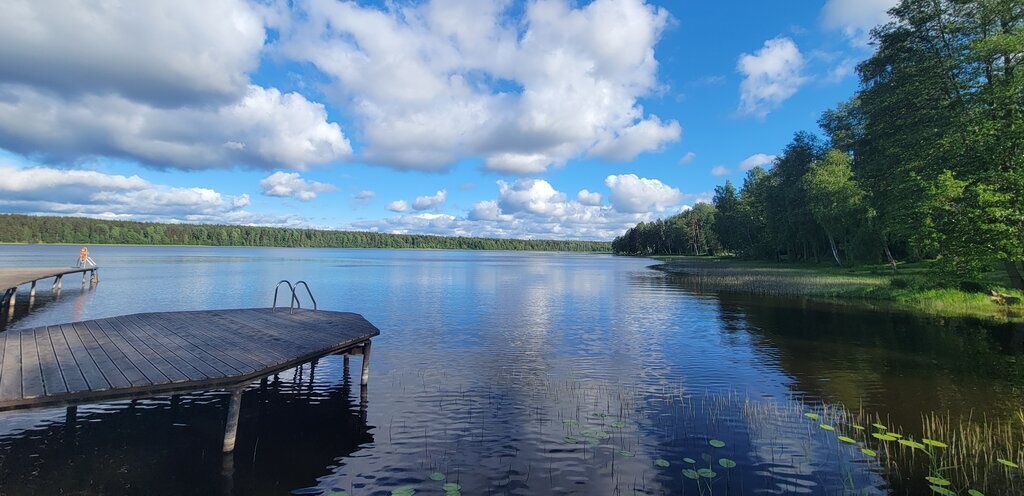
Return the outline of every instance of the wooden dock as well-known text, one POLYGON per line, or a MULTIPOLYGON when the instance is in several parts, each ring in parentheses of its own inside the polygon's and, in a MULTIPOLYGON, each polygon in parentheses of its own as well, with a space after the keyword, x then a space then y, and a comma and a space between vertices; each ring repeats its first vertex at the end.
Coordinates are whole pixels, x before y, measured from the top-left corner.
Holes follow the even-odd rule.
POLYGON ((85 267, 29 267, 25 268, 15 267, 6 267, 0 268, 0 287, 3 291, 3 296, 0 307, 7 306, 8 319, 13 318, 18 287, 30 283, 29 298, 30 304, 34 300, 38 281, 53 278, 50 290, 59 293, 62 286, 63 277, 70 274, 82 273, 82 283, 85 284, 87 276, 91 273, 90 284, 98 283, 98 267, 93 266, 85 267))
POLYGON ((224 447, 225 453, 233 450, 242 388, 254 379, 267 376, 329 354, 346 353, 363 355, 362 386, 367 384, 370 341, 380 331, 358 314, 317 310, 268 309, 225 310, 147 313, 122 316, 0 333, 0 410, 62 405, 67 406, 119 398, 140 398, 176 392, 210 389, 232 390, 224 447))

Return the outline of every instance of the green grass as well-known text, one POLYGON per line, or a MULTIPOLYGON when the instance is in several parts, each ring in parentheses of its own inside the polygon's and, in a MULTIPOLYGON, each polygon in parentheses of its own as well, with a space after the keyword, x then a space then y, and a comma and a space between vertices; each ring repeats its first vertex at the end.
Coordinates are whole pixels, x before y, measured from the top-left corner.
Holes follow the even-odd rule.
POLYGON ((1024 322, 1024 305, 1019 303, 1007 305, 992 300, 991 291, 1024 300, 1024 292, 1008 289, 1002 273, 995 271, 984 275, 977 285, 983 291, 969 292, 954 288, 936 287, 927 263, 901 264, 895 276, 887 265, 871 265, 852 267, 839 267, 832 265, 763 262, 720 257, 660 256, 652 258, 665 262, 654 268, 679 276, 684 284, 695 290, 746 292, 762 295, 826 298, 849 304, 871 304, 884 303, 895 308, 946 317, 972 317, 1004 322, 1024 322))

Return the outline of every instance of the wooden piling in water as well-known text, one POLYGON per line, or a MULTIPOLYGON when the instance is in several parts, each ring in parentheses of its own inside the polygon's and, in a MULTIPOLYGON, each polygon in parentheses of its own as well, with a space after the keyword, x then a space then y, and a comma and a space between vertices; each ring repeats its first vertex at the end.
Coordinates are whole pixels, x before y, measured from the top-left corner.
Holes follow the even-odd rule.
POLYGON ((361 386, 367 386, 369 377, 369 363, 371 347, 371 341, 367 340, 363 346, 362 355, 363 353, 362 361, 362 365, 361 386))
POLYGON ((235 446, 242 394, 242 388, 232 389, 230 400, 223 443, 223 452, 228 453, 233 452, 235 446))

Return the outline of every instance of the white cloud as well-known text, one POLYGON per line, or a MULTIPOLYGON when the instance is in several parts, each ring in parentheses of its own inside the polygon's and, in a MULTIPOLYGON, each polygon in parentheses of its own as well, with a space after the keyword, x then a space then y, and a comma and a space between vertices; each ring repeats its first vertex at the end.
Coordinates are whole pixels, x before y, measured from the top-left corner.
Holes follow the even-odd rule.
POLYGON ((412 208, 420 211, 439 207, 445 203, 447 196, 447 190, 443 189, 438 191, 433 195, 427 196, 420 196, 416 197, 412 204, 412 208))
POLYGON ((743 115, 752 115, 762 119, 796 93, 807 79, 801 74, 806 62, 797 45, 789 38, 780 37, 766 41, 761 49, 753 54, 740 55, 737 70, 745 76, 740 87, 740 103, 738 111, 743 115))
POLYGON ((369 190, 362 190, 355 194, 352 198, 357 201, 365 202, 370 200, 376 196, 376 192, 369 190))
POLYGON ((186 7, 174 0, 87 2, 65 2, 57 0, 34 0, 6 4, 0 20, 0 81, 26 83, 68 96, 117 94, 129 99, 152 102, 168 107, 199 102, 219 101, 225 103, 243 96, 249 83, 248 73, 257 67, 265 36, 262 17, 251 5, 241 0, 201 2, 186 7))
POLYGON ((327 122, 325 108, 296 93, 283 94, 275 89, 249 85, 243 98, 227 105, 165 108, 137 102, 114 95, 88 95, 69 100, 22 85, 0 84, 0 146, 19 153, 34 154, 70 161, 89 156, 112 156, 132 158, 154 166, 193 169, 246 165, 270 169, 283 166, 298 169, 340 158, 352 151, 338 124, 327 122))
POLYGON ((501 172, 519 174, 538 173, 584 154, 613 160, 628 160, 640 153, 658 150, 679 137, 679 123, 646 115, 637 100, 658 89, 655 47, 669 18, 668 11, 639 0, 597 0, 578 7, 559 0, 529 1, 521 12, 506 1, 464 1, 438 0, 379 8, 348 2, 317 0, 298 4, 301 11, 283 13, 274 26, 281 31, 280 53, 291 59, 310 62, 332 81, 324 90, 337 103, 352 112, 366 141, 362 159, 401 169, 441 170, 466 157, 482 157, 486 168, 501 172))
POLYGON ((327 120, 326 108, 299 95, 251 84, 248 74, 257 69, 266 38, 262 8, 239 0, 207 2, 185 8, 180 3, 167 0, 89 4, 44 0, 7 5, 0 19, 0 146, 19 153, 72 163, 95 156, 128 158, 159 168, 172 167, 188 169, 242 166, 270 169, 284 167, 298 169, 343 158, 351 153, 351 147, 338 125, 327 120))
POLYGON ((630 213, 661 212, 670 207, 678 204, 684 197, 678 189, 669 186, 656 179, 641 178, 632 173, 622 175, 610 175, 605 179, 605 183, 611 190, 610 201, 616 210, 630 213))
POLYGON ((822 10, 821 15, 822 24, 825 29, 843 32, 855 45, 866 46, 869 41, 870 30, 878 25, 888 22, 891 18, 888 14, 888 10, 898 4, 898 0, 828 0, 822 10))
POLYGON ((723 165, 716 165, 711 170, 711 174, 715 176, 725 176, 730 173, 729 169, 723 165))
POLYGON ((289 173, 278 171, 260 181, 260 186, 264 195, 278 197, 289 197, 304 201, 309 201, 315 199, 318 193, 335 191, 337 189, 333 185, 304 179, 297 173, 289 173))
POLYGON ((640 153, 651 151, 660 151, 664 145, 671 142, 678 141, 682 131, 677 121, 671 121, 663 124, 657 116, 653 115, 648 118, 634 125, 621 130, 616 133, 610 133, 596 143, 590 151, 592 155, 602 157, 612 161, 621 162, 633 161, 640 153))
POLYGON ((396 200, 391 202, 387 205, 387 209, 394 212, 405 212, 410 209, 408 203, 404 200, 396 200))
POLYGON ((696 158, 696 153, 689 151, 684 156, 679 159, 678 164, 681 165, 687 165, 693 162, 696 158))
POLYGON ((173 187, 151 183, 137 176, 122 176, 86 170, 69 170, 40 166, 22 167, 0 164, 0 206, 6 212, 84 216, 112 219, 170 222, 191 222, 270 225, 299 225, 305 222, 298 218, 263 215, 244 210, 251 203, 248 195, 227 195, 209 188, 195 187, 173 187))
POLYGON ((770 167, 776 158, 776 156, 762 153, 756 153, 739 162, 739 169, 745 171, 751 170, 756 167, 770 167))
POLYGON ((583 189, 578 192, 577 197, 578 202, 584 205, 595 206, 600 205, 602 201, 602 197, 600 193, 595 192, 591 192, 587 189, 583 189))

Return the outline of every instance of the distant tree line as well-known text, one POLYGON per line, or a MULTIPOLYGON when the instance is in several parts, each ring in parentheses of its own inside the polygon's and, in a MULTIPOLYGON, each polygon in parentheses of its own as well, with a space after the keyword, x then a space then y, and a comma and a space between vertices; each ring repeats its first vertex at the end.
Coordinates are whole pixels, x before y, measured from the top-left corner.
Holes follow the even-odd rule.
MULTIPOLYGON (((995 268, 1005 272, 1012 286, 1024 289, 1024 67, 1024 2, 1017 0, 903 0, 890 11, 894 20, 873 30, 876 53, 857 67, 861 85, 854 97, 820 116, 824 138, 800 131, 767 171, 759 167, 749 171, 739 191, 729 182, 715 189, 714 231, 721 249, 746 257, 779 260, 832 260, 838 264, 889 262, 896 271, 898 260, 933 260, 936 275, 947 280, 968 280, 995 268)), ((642 231, 655 230, 647 222, 612 243, 619 253, 670 253, 680 248, 674 244, 634 244, 622 238, 639 239, 642 231)), ((688 228, 666 218, 666 232, 651 237, 674 239, 687 236, 688 228)))
POLYGON ((455 249, 488 250, 599 252, 609 252, 611 248, 608 242, 551 240, 534 240, 394 234, 371 232, 281 228, 232 225, 174 224, 101 220, 78 217, 65 217, 0 214, 0 243, 46 243, 232 246, 273 247, 387 248, 455 249))

